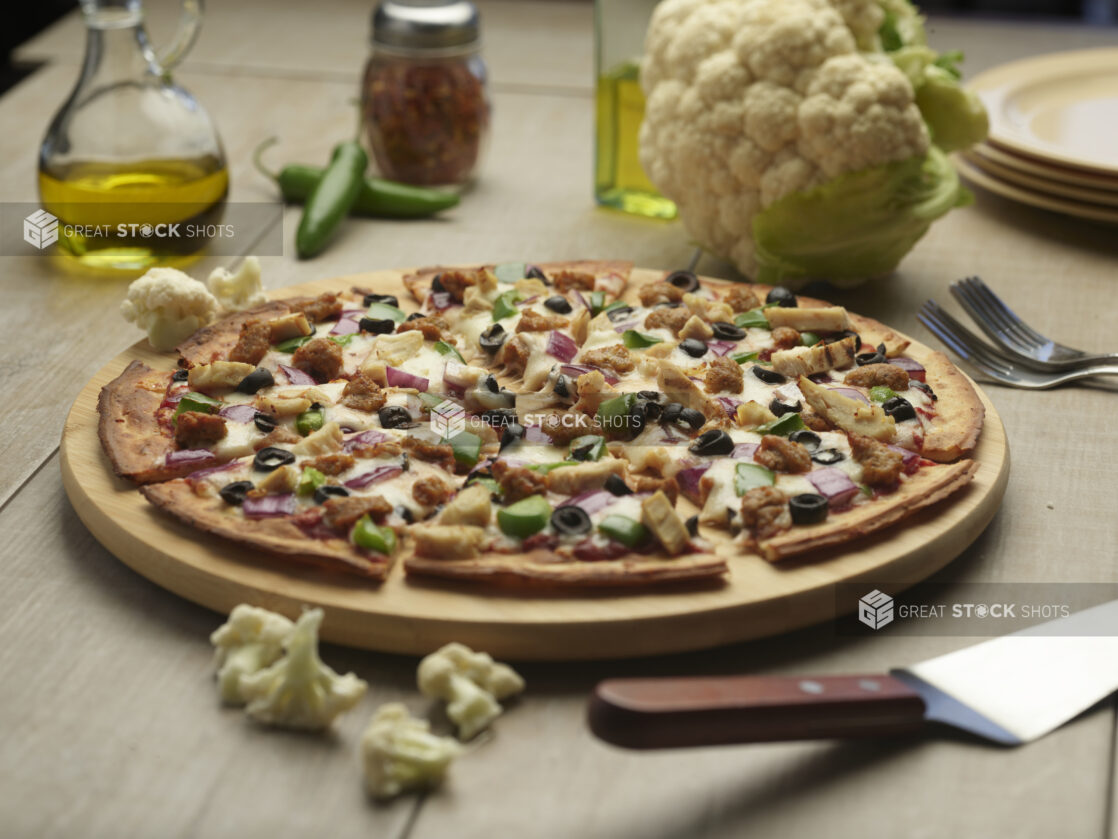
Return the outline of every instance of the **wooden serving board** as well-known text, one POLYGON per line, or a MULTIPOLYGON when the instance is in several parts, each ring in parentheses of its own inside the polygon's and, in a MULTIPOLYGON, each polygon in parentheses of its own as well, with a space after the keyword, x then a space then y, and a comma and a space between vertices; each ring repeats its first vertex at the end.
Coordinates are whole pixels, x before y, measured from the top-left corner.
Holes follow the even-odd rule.
MULTIPOLYGON (((243 601, 295 616, 306 606, 321 606, 326 613, 321 635, 329 641, 386 652, 424 654, 453 639, 513 660, 568 660, 619 658, 693 650, 781 633, 836 617, 835 584, 889 582, 895 590, 916 583, 946 565, 976 539, 998 510, 1008 480, 1009 458, 1003 423, 988 399, 979 391, 987 413, 976 456, 980 467, 972 484, 946 501, 920 513, 893 528, 812 560, 773 565, 751 554, 732 558, 726 583, 680 586, 640 591, 570 591, 543 593, 488 589, 478 584, 445 584, 407 579, 398 565, 384 584, 379 585, 281 560, 192 529, 148 504, 132 484, 115 477, 97 437, 97 399, 100 389, 136 358, 156 368, 170 369, 175 362, 173 355, 156 353, 142 340, 109 362, 83 387, 68 416, 60 445, 64 486, 78 515, 102 545, 131 568, 169 591, 224 614, 243 601)), ((357 285, 406 298, 401 271, 381 271, 320 281, 285 289, 278 296, 292 296, 357 285)), ((637 269, 633 277, 655 273, 637 269)))

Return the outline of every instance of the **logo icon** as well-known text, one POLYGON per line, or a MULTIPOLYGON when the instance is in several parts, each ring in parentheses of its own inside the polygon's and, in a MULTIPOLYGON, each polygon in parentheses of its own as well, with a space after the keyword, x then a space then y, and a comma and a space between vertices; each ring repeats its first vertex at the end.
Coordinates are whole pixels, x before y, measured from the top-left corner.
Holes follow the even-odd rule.
POLYGON ((462 405, 445 398, 431 409, 430 424, 431 430, 445 439, 452 437, 464 431, 466 426, 466 412, 462 405))
POLYGON ((58 241, 58 218, 46 211, 41 209, 36 211, 24 219, 23 230, 23 238, 25 242, 41 250, 46 248, 58 241))
POLYGON ((894 618, 894 603, 893 598, 876 589, 859 599, 858 618, 860 622, 875 630, 882 628, 892 622, 894 618))
POLYGON ((140 226, 139 232, 141 236, 145 238, 149 238, 155 234, 155 228, 150 224, 146 223, 140 226))

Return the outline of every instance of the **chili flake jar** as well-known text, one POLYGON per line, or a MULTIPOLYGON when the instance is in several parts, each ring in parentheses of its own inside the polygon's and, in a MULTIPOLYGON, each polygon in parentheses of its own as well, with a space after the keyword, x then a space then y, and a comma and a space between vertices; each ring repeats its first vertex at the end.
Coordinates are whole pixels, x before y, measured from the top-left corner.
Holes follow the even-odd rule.
POLYGON ((480 56, 480 23, 477 8, 466 0, 382 0, 374 10, 372 21, 372 52, 365 69, 363 91, 363 119, 367 139, 381 173, 387 178, 417 185, 466 184, 474 175, 489 128, 490 108, 486 87, 486 68, 480 56))

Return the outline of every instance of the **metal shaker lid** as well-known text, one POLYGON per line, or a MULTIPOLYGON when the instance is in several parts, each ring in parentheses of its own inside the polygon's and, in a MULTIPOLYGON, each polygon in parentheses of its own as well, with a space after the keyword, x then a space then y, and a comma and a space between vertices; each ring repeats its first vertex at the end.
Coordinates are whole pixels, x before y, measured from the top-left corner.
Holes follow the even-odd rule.
POLYGON ((381 0, 374 9, 372 20, 372 42, 374 46, 414 50, 443 50, 467 47, 476 44, 480 37, 480 18, 477 8, 468 0, 381 0))

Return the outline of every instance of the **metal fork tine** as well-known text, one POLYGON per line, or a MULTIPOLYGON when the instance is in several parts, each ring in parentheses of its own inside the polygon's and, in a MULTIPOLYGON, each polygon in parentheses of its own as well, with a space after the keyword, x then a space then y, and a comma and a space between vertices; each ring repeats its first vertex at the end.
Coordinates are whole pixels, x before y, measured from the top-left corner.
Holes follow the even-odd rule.
POLYGON ((972 278, 971 286, 986 310, 998 317, 1006 324, 1006 328, 1028 345, 1032 347, 1042 347, 1050 343, 1046 337, 1039 334, 1026 323, 980 280, 972 278))
POLYGON ((962 346, 966 352, 958 354, 974 363, 979 362, 990 371, 995 371, 1001 376, 1008 376, 1014 372, 1013 364, 998 354, 995 349, 990 348, 978 337, 932 301, 927 301, 922 310, 940 329, 944 333, 952 336, 952 346, 962 346))
POLYGON ((1014 348, 1028 355, 1032 354, 1039 345, 1026 333, 1019 328, 1020 320, 995 296, 992 303, 988 296, 982 293, 983 287, 976 278, 969 278, 951 286, 951 292, 988 336, 996 342, 1014 348))
POLYGON ((922 311, 916 318, 935 336, 964 361, 970 364, 981 373, 999 381, 1005 381, 1004 377, 990 370, 982 363, 972 358, 967 349, 958 343, 953 335, 942 328, 939 323, 922 311))

